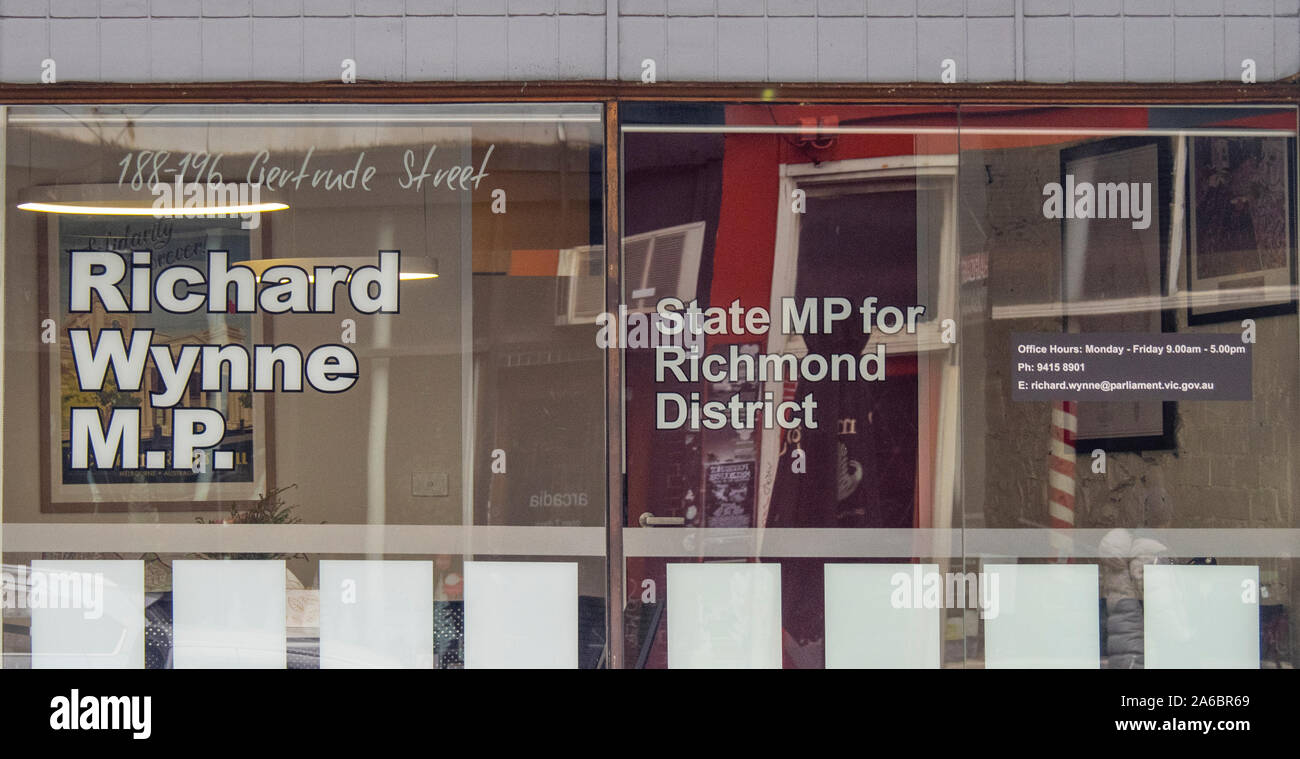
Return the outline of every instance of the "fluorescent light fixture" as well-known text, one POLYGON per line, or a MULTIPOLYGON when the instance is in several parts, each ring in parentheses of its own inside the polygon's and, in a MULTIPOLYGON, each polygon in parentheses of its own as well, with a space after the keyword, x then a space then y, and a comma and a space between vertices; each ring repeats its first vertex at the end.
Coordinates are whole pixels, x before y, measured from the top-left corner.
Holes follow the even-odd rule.
POLYGON ((162 208, 131 206, 60 202, 51 203, 41 202, 25 202, 17 205, 17 209, 37 212, 92 215, 117 215, 163 217, 190 216, 200 217, 220 214, 235 215, 246 213, 267 212, 289 209, 288 204, 271 202, 241 205, 223 205, 180 208, 162 208))
MULTIPOLYGON (((272 202, 215 204, 180 208, 169 206, 153 207, 153 194, 147 190, 133 190, 113 185, 58 185, 34 187, 20 193, 18 208, 27 211, 68 214, 167 217, 193 216, 197 217, 218 216, 238 217, 247 214, 289 209, 286 203, 272 202)), ((317 267, 347 266, 354 271, 362 266, 374 266, 377 259, 370 257, 299 257, 295 258, 270 258, 231 263, 231 267, 242 266, 252 269, 259 282, 267 269, 277 266, 295 266, 308 272, 309 280, 314 280, 313 269, 317 267)), ((438 278, 436 261, 425 257, 403 255, 399 280, 408 281, 438 278)))
POLYGON ((155 205, 158 198, 148 186, 138 189, 110 184, 55 185, 31 187, 19 193, 17 209, 34 212, 104 216, 138 216, 155 218, 236 216, 289 209, 288 205, 281 202, 261 202, 255 187, 242 183, 215 185, 194 182, 179 184, 163 183, 167 188, 198 185, 206 190, 199 197, 199 204, 186 207, 181 198, 172 198, 170 192, 164 196, 174 201, 155 205), (211 191, 212 186, 220 188, 220 192, 211 191))
MULTIPOLYGON (((308 272, 310 280, 314 281, 313 268, 324 267, 346 266, 354 271, 362 266, 375 266, 377 258, 357 257, 299 257, 297 258, 270 258, 233 262, 230 266, 241 266, 252 269, 259 283, 267 270, 274 267, 285 266, 297 267, 308 272)), ((438 278, 437 268, 434 262, 424 257, 402 255, 401 260, 401 269, 398 279, 406 281, 438 278)))

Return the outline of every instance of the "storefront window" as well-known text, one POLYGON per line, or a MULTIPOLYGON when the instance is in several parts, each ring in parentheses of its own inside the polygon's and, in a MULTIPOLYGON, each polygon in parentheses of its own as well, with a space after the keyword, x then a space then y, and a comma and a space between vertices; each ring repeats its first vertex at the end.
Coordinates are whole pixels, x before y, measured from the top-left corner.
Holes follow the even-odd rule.
POLYGON ((249 667, 1294 668, 1294 629, 1300 327, 1296 311, 1296 109, 1287 107, 999 106, 622 102, 608 143, 603 104, 12 107, 1 112, 3 291, 3 542, 5 667, 249 667), (618 223, 619 255, 605 251, 606 221, 618 223))
POLYGON ((597 105, 447 107, 29 107, 8 109, 4 185, 4 466, 5 666, 324 667, 597 666, 605 638, 604 365, 587 309, 590 271, 603 272, 601 109, 597 105))
POLYGON ((1287 108, 717 106, 628 108, 623 122, 625 301, 631 310, 655 310, 670 334, 678 313, 699 306, 698 328, 668 347, 627 343, 627 530, 628 660, 643 666, 995 668, 1293 667, 1295 516, 1291 508, 1298 361, 1295 304, 1295 111, 1287 108), (658 261, 653 245, 695 225, 703 228, 681 256, 658 261))
POLYGON ((962 475, 966 571, 1003 574, 1000 618, 965 625, 968 662, 982 659, 985 666, 1064 666, 1093 668, 1290 667, 1296 664, 1294 618, 1296 397, 1300 392, 1295 261, 1295 110, 1269 108, 964 108, 962 138, 962 475))

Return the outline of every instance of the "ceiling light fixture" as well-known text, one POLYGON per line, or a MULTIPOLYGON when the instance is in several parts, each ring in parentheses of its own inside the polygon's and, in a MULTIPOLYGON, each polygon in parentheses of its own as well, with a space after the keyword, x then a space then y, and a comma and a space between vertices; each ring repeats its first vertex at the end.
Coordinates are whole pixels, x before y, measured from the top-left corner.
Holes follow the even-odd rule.
POLYGON ((287 210, 289 206, 283 203, 273 202, 233 205, 202 206, 181 208, 128 206, 109 204, 61 202, 26 202, 16 205, 19 210, 52 213, 90 215, 116 215, 166 217, 188 216, 201 217, 221 214, 230 215, 287 210))
MULTIPOLYGON (((261 202, 256 187, 241 183, 210 185, 198 183, 181 184, 178 179, 176 186, 178 195, 183 187, 198 186, 207 190, 192 198, 190 206, 169 192, 161 198, 149 188, 137 189, 111 184, 56 185, 31 187, 19 193, 17 209, 33 212, 99 216, 135 216, 159 218, 180 218, 235 217, 249 214, 287 210, 290 206, 281 202, 261 202)), ((163 184, 164 189, 171 190, 172 184, 163 184)))

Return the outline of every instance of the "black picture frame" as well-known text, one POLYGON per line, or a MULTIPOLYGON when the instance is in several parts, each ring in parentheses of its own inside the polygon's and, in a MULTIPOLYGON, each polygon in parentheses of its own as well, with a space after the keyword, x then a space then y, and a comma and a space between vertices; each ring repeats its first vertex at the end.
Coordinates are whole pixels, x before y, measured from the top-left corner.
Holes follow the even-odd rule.
MULTIPOLYGON (((1286 214, 1287 243, 1285 284, 1293 288, 1297 280, 1296 138, 1280 137, 1231 136, 1227 137, 1188 137, 1186 183, 1187 213, 1188 217, 1186 254, 1184 264, 1187 292, 1191 293, 1204 292, 1207 288, 1197 288, 1201 281, 1197 274, 1199 242, 1198 218, 1201 211, 1198 178, 1204 168, 1197 155, 1216 140, 1231 143, 1246 140, 1277 140, 1282 143, 1285 156, 1285 197, 1281 202, 1286 214)), ((1206 312, 1200 311, 1190 304, 1187 309, 1187 321, 1189 325, 1199 325, 1232 322, 1246 319, 1297 313, 1297 300, 1293 297, 1285 301, 1206 312)), ((1230 275, 1237 282, 1249 285, 1251 276, 1266 278, 1271 272, 1276 277, 1277 269, 1230 275)))
MULTIPOLYGON (((1157 230, 1158 284, 1151 296, 1167 296, 1167 287, 1172 216, 1170 212, 1173 184, 1172 138, 1153 136, 1124 136, 1085 143, 1060 151, 1059 180, 1064 188, 1071 166, 1087 160, 1148 147, 1155 147, 1156 159, 1150 213, 1155 217, 1152 221, 1157 230)), ((1109 452, 1132 452, 1158 450, 1177 450, 1177 401, 1132 401, 1141 404, 1159 404, 1160 433, 1144 435, 1099 434, 1079 428, 1076 433, 1075 447, 1079 452, 1100 449, 1109 452)), ((1067 264, 1070 254, 1066 218, 1061 220, 1061 301, 1064 306, 1068 300, 1067 264)), ((1154 320, 1162 334, 1177 332, 1177 316, 1174 309, 1160 307, 1154 320)), ((1067 313, 1062 316, 1062 331, 1071 331, 1071 316, 1067 313)), ((1078 401, 1076 408, 1076 419, 1083 419, 1077 413, 1078 407, 1101 401, 1078 401)))

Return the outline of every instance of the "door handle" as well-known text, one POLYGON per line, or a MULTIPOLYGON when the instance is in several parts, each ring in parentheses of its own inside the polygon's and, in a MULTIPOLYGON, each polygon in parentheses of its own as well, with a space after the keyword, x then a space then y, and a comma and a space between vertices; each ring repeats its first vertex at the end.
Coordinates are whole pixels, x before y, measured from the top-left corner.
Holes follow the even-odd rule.
POLYGON ((670 517, 657 517, 648 512, 643 512, 639 518, 639 523, 641 527, 667 526, 681 526, 685 524, 685 518, 680 516, 670 517))

